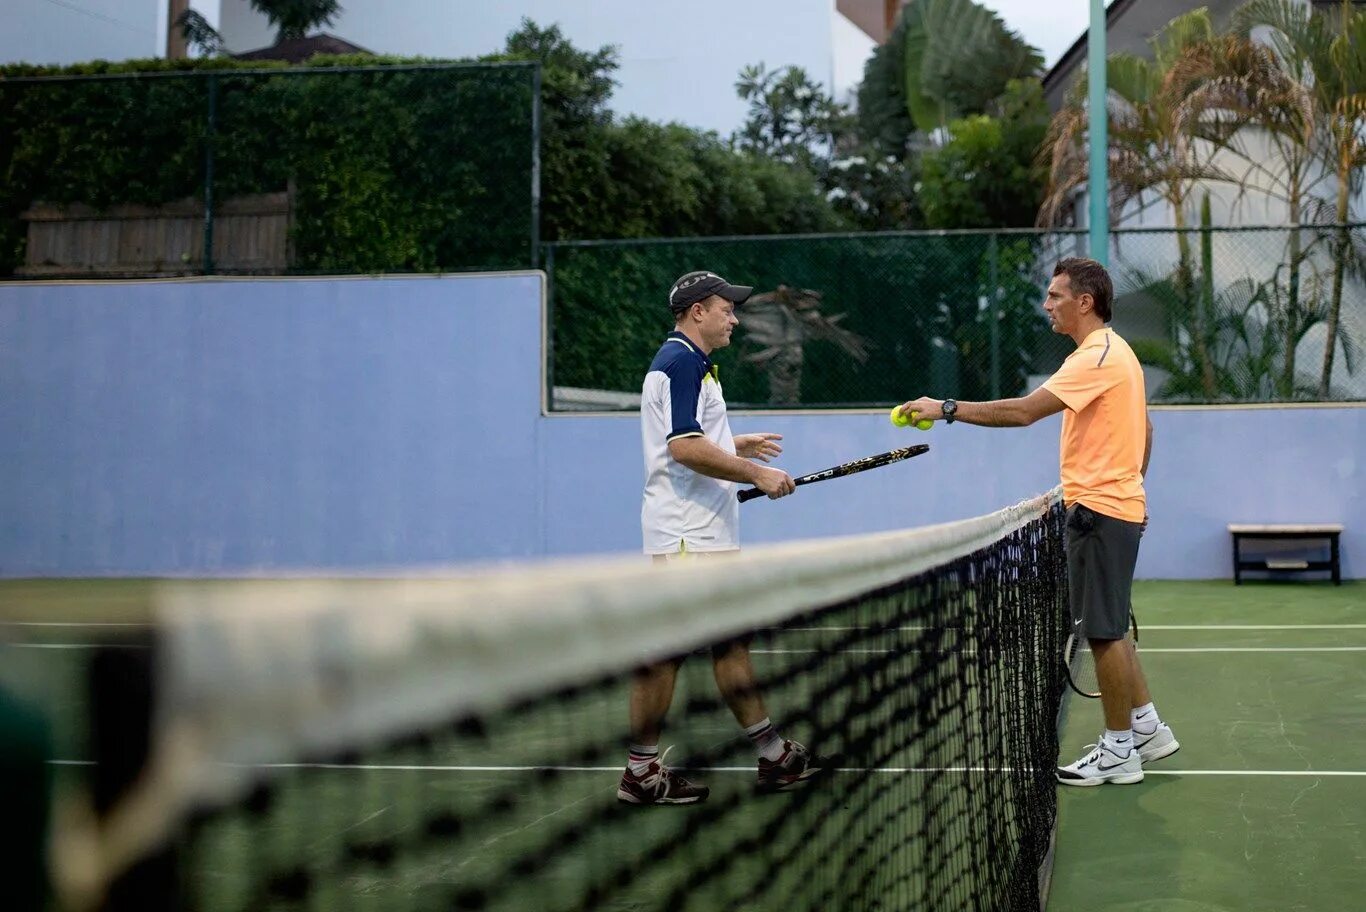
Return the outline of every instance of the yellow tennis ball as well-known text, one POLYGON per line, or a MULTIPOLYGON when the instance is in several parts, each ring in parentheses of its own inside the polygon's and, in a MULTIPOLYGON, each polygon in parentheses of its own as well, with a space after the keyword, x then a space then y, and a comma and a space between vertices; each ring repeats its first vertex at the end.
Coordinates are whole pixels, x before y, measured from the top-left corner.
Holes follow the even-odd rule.
POLYGON ((910 417, 898 411, 899 407, 893 407, 890 413, 890 420, 893 425, 897 427, 907 427, 912 422, 910 417))
POLYGON ((927 419, 917 421, 915 426, 922 431, 928 431, 933 427, 934 421, 927 419))

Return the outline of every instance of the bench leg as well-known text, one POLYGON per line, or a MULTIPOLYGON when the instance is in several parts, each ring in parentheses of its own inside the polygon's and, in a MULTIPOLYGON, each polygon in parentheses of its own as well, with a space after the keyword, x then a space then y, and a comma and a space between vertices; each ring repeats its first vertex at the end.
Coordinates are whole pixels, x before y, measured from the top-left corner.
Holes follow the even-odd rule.
POLYGON ((1241 581, 1239 537, 1235 534, 1233 537, 1232 550, 1234 579, 1235 585, 1240 585, 1241 581))
POLYGON ((1330 538, 1330 555, 1332 580, 1335 585, 1341 585, 1340 555, 1339 544, 1339 537, 1335 535, 1330 538))

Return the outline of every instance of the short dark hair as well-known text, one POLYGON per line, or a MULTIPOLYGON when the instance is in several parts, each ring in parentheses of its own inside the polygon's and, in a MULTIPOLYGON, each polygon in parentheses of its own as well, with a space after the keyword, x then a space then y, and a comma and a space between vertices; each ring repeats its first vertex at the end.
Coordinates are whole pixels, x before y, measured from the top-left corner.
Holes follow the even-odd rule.
POLYGON ((1089 294, 1093 297, 1095 313, 1105 322, 1109 322, 1112 316, 1113 284, 1109 274, 1105 267, 1093 258, 1070 257, 1059 260, 1053 272, 1054 277, 1065 274, 1068 278, 1074 295, 1089 294))

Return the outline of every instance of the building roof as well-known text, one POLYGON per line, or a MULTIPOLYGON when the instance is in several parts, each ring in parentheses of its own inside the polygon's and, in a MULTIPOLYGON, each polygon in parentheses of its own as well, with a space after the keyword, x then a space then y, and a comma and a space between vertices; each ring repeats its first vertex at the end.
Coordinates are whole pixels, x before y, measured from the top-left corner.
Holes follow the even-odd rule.
POLYGON ((898 13, 908 0, 836 0, 836 10, 876 42, 880 45, 885 43, 898 13))
POLYGON ((300 63, 318 54, 335 55, 360 54, 369 54, 373 52, 332 35, 321 33, 298 39, 286 39, 271 46, 232 55, 237 60, 273 60, 300 63))
MULTIPOLYGON (((1246 0, 1116 0, 1112 0, 1106 10, 1106 54, 1129 53, 1149 58, 1152 54, 1148 41, 1175 18, 1202 6, 1208 8, 1217 29, 1227 23, 1231 12, 1246 0)), ((1051 111, 1060 108, 1067 90, 1087 60, 1088 33, 1084 31, 1043 78, 1044 95, 1051 111)))

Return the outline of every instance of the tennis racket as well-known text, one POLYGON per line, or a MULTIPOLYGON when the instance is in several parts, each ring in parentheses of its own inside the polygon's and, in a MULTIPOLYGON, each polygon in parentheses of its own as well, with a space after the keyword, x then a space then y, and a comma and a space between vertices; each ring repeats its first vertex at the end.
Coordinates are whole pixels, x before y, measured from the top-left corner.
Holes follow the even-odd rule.
MULTIPOLYGON (((930 446, 926 444, 919 444, 867 457, 793 479, 794 483, 799 486, 853 474, 902 461, 927 452, 930 446)), ((759 488, 750 488, 737 492, 737 498, 742 503, 765 495, 759 488)))
MULTIPOLYGON (((1067 638, 1063 654, 1063 663, 1069 683, 1074 692, 1084 697, 1095 699, 1102 696, 1096 672, 1094 656, 1080 624, 1074 622, 1072 631, 1067 638)), ((1131 611, 1130 616, 1131 627, 1130 634, 1136 648, 1138 641, 1138 629, 1135 618, 1131 611)))

